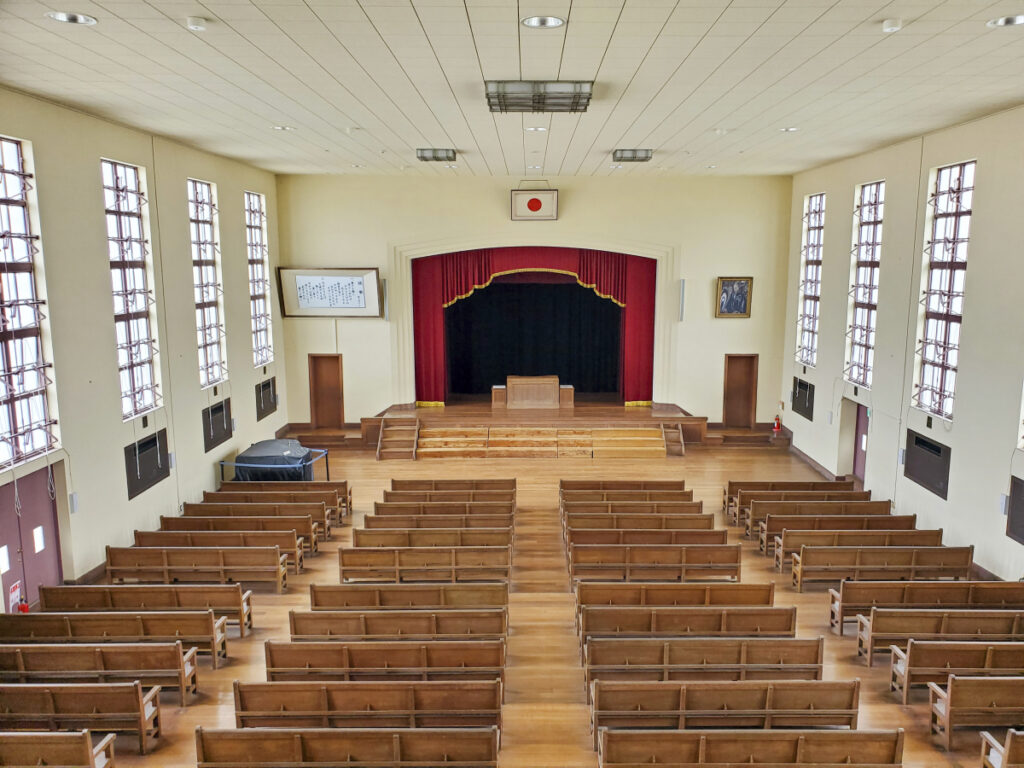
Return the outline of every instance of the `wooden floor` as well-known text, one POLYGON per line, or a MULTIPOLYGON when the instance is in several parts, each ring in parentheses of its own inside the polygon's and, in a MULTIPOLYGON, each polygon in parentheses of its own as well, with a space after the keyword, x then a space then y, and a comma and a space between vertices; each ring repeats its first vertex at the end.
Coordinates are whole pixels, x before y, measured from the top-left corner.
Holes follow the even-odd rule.
MULTIPOLYGON (((507 690, 499 768, 594 768, 597 759, 592 747, 579 652, 557 512, 557 487, 560 478, 684 478, 696 497, 721 518, 722 487, 728 478, 816 479, 817 475, 806 465, 785 452, 736 448, 703 450, 686 456, 659 460, 615 460, 560 459, 547 461, 498 459, 394 461, 376 462, 372 453, 345 451, 331 457, 331 477, 349 479, 354 485, 356 525, 393 477, 517 477, 519 491, 508 647, 507 690)), ((120 737, 116 762, 121 766, 195 766, 194 726, 234 728, 232 680, 265 681, 264 640, 288 638, 287 610, 308 607, 308 583, 338 583, 336 546, 350 542, 350 528, 343 528, 307 565, 306 573, 289 577, 290 587, 286 595, 258 592, 253 596, 256 631, 242 641, 231 630, 228 664, 213 672, 207 659, 200 662, 198 702, 179 709, 176 691, 162 695, 164 734, 153 753, 143 759, 136 752, 137 739, 120 737)), ((912 706, 902 707, 888 691, 886 662, 869 669, 855 660, 855 643, 848 628, 845 639, 829 634, 826 585, 815 585, 798 595, 754 547, 746 544, 743 566, 744 582, 777 581, 776 605, 797 605, 800 636, 826 635, 825 679, 862 678, 860 728, 906 728, 905 766, 914 768, 980 765, 978 730, 966 729, 956 732, 957 752, 946 755, 928 737, 927 694, 916 691, 912 706)))

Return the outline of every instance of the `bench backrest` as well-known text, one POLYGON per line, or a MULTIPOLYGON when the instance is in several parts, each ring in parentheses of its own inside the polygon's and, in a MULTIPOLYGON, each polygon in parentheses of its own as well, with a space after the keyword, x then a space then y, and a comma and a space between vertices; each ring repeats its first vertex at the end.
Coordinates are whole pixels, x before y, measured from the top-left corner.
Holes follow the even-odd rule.
POLYGON ((296 491, 324 491, 336 493, 339 498, 346 498, 350 490, 348 480, 320 480, 298 481, 240 481, 234 480, 222 482, 218 490, 231 492, 296 491))
POLYGON ((374 515, 458 515, 483 514, 514 514, 516 505, 514 501, 476 501, 472 502, 374 502, 374 515))
POLYGON ((244 548, 255 547, 278 547, 282 550, 294 550, 298 547, 296 530, 282 531, 141 531, 135 530, 134 537, 136 547, 240 547, 244 548))
POLYGON ((962 642, 918 640, 911 638, 907 646, 907 665, 909 669, 919 668, 974 669, 978 670, 1003 669, 1024 670, 1024 642, 999 642, 991 643, 967 641, 962 642))
POLYGON ((396 565, 406 567, 445 567, 453 565, 466 566, 484 566, 509 565, 511 560, 511 548, 506 546, 495 546, 491 547, 378 547, 362 548, 352 547, 338 549, 339 561, 342 567, 376 567, 396 565))
POLYGON ((46 612, 65 611, 158 610, 178 609, 199 610, 223 608, 239 608, 243 596, 240 584, 150 585, 134 585, 78 585, 40 586, 40 610, 46 612))
POLYGON ((191 567, 210 567, 222 565, 227 568, 264 567, 278 567, 280 563, 280 549, 274 546, 232 547, 115 547, 107 546, 107 568, 142 568, 167 566, 187 570, 191 567))
POLYGON ((675 636, 728 634, 734 636, 748 635, 796 636, 796 607, 738 606, 661 607, 657 606, 602 606, 584 605, 580 610, 580 624, 583 637, 652 633, 675 636))
POLYGON ((353 547, 420 547, 507 546, 512 543, 512 527, 499 529, 467 529, 463 528, 398 530, 394 529, 353 529, 353 547))
POLYGON ((739 544, 733 545, 570 545, 570 563, 579 565, 602 564, 672 565, 677 564, 736 564, 740 563, 741 549, 739 544))
POLYGON ((966 581, 955 582, 945 581, 894 581, 860 582, 844 581, 840 588, 840 598, 843 605, 914 606, 972 606, 1015 609, 1024 609, 1024 582, 966 581))
POLYGON ((36 766, 40 765, 59 766, 66 768, 100 768, 102 763, 96 759, 89 730, 64 732, 0 732, 0 765, 9 766, 36 766))
POLYGON ((637 529, 708 530, 716 528, 714 514, 657 514, 653 515, 637 514, 580 513, 572 512, 563 517, 566 528, 585 529, 637 529))
POLYGON ((765 532, 770 538, 784 530, 909 530, 916 528, 916 514, 904 515, 822 515, 780 514, 770 513, 762 520, 765 532))
POLYGON ((727 496, 734 496, 742 490, 757 491, 818 491, 841 490, 854 490, 854 480, 820 481, 763 481, 731 480, 727 482, 726 490, 727 496))
POLYGON ((620 502, 670 502, 693 501, 693 490, 568 490, 562 492, 562 503, 615 501, 620 502))
POLYGON ((336 491, 203 491, 203 502, 238 504, 238 503, 257 503, 278 504, 301 503, 323 503, 330 508, 337 508, 339 504, 339 498, 336 491))
POLYGON ((130 613, 97 612, 67 613, 40 613, 0 615, 0 640, 11 643, 24 642, 46 642, 54 638, 65 638, 75 642, 90 642, 103 637, 140 639, 150 636, 165 638, 179 635, 212 637, 215 632, 215 618, 212 610, 198 611, 154 611, 130 613))
POLYGON ((140 715, 143 711, 143 693, 140 681, 115 683, 40 683, 9 685, 0 685, 0 715, 54 712, 62 714, 131 714, 140 715))
POLYGON ((668 514, 675 515, 692 515, 703 514, 702 501, 640 502, 611 501, 581 502, 565 502, 562 506, 563 513, 567 515, 576 513, 597 514, 629 514, 652 515, 668 514))
POLYGON ((312 583, 310 587, 310 602, 312 610, 383 609, 469 608, 502 607, 508 604, 508 585, 504 583, 482 584, 454 584, 328 585, 312 583))
POLYGON ((384 489, 383 494, 383 502, 514 502, 516 498, 516 490, 445 490, 437 491, 425 490, 421 491, 405 490, 390 490, 384 489))
POLYGON ((782 491, 778 490, 762 491, 741 490, 737 495, 737 506, 746 508, 756 501, 766 502, 771 501, 809 502, 814 501, 820 502, 833 501, 864 501, 871 500, 871 491, 839 490, 793 491, 782 491))
POLYGON ((824 515, 836 516, 847 515, 862 516, 866 515, 891 516, 892 506, 888 500, 874 501, 857 500, 851 501, 831 501, 827 500, 811 501, 767 501, 753 500, 750 505, 745 517, 754 528, 769 515, 785 514, 794 516, 809 515, 815 516, 824 515))
POLYGON ((902 765, 904 730, 886 731, 852 730, 733 730, 717 731, 687 730, 663 731, 606 729, 600 733, 599 764, 603 768, 619 765, 630 766, 645 764, 738 766, 760 763, 783 765, 902 765))
POLYGON ((942 546, 943 529, 897 530, 812 531, 787 529, 780 533, 783 548, 787 550, 799 549, 803 546, 835 546, 846 547, 869 546, 942 546))
POLYGON ((597 490, 657 491, 661 490, 666 491, 685 490, 685 480, 632 480, 626 479, 604 480, 572 480, 562 479, 560 483, 560 491, 597 490))
POLYGON ((311 538, 313 534, 313 518, 308 515, 303 516, 290 516, 234 517, 230 516, 210 517, 189 516, 175 517, 160 516, 160 530, 165 531, 292 531, 301 536, 311 538))
POLYGON ((98 671, 115 672, 153 670, 171 671, 182 668, 184 650, 181 641, 162 643, 105 643, 94 645, 43 644, 37 645, 0 645, 0 680, 18 679, 17 673, 25 671, 32 673, 38 679, 42 673, 53 671, 55 680, 61 679, 61 675, 77 671, 98 671))
POLYGON ((441 528, 510 528, 513 524, 513 514, 482 514, 456 515, 364 515, 363 526, 367 529, 418 529, 441 528))
POLYGON ((569 545, 602 544, 660 544, 665 545, 728 544, 728 531, 724 529, 701 530, 643 529, 630 529, 566 528, 566 540, 569 545))
POLYGON ((754 665, 777 664, 821 664, 823 660, 823 637, 810 638, 640 638, 636 639, 592 638, 586 642, 584 652, 585 666, 693 665, 704 666, 744 664, 754 665))
POLYGON ((577 605, 658 606, 747 605, 770 606, 774 604, 774 582, 762 584, 748 583, 701 584, 613 583, 587 582, 577 583, 575 589, 577 605))
POLYGON ((858 566, 862 567, 875 566, 922 566, 959 568, 969 568, 973 561, 973 546, 964 547, 874 546, 803 546, 800 551, 801 567, 832 567, 858 566))
POLYGON ((253 517, 309 515, 313 520, 322 524, 328 520, 327 506, 323 502, 315 503, 273 504, 256 503, 184 503, 183 508, 183 517, 253 517))
POLYGON ((950 675, 946 685, 950 709, 963 708, 998 708, 1004 711, 1013 709, 1024 713, 1024 676, 985 676, 981 677, 950 675))
POLYGON ((447 490, 516 490, 516 478, 507 479, 402 479, 392 478, 391 483, 391 490, 409 490, 413 491, 432 490, 442 491, 447 490))
POLYGON ((961 635, 965 636, 1008 635, 1024 632, 1024 611, 1018 610, 928 609, 890 609, 872 608, 870 615, 871 635, 891 635, 897 637, 913 637, 917 635, 961 635))
POLYGON ((504 636, 507 632, 507 611, 505 607, 482 609, 439 609, 430 611, 418 610, 347 610, 289 611, 290 635, 295 638, 331 640, 336 637, 360 638, 372 636, 391 637, 400 640, 412 635, 420 637, 438 635, 472 638, 476 636, 487 637, 504 636))

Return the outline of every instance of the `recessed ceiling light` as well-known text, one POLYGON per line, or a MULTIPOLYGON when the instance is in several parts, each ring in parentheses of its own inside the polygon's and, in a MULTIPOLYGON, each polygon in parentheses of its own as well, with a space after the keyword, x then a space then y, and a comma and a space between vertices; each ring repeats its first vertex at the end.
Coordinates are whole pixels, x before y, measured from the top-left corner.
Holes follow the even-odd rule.
POLYGON ((717 136, 722 137, 726 136, 730 131, 730 129, 722 127, 714 129, 714 132, 717 136))
POLYGON ((523 129, 529 132, 546 132, 548 128, 541 126, 528 126, 523 129))
POLYGON ((1013 16, 1007 16, 993 19, 987 22, 987 26, 990 28, 996 28, 1010 26, 1024 25, 1024 15, 1017 15, 1013 16))
POLYGON ((186 27, 191 31, 199 32, 206 31, 207 27, 207 19, 202 17, 191 16, 186 18, 186 27))
POLYGON ((521 25, 531 28, 558 28, 565 24, 565 20, 561 18, 552 16, 532 16, 521 19, 521 25))
POLYGON ((351 167, 355 169, 360 169, 365 167, 364 165, 358 164, 352 164, 351 167))
POLYGON ((279 131, 291 131, 296 130, 292 126, 286 125, 274 125, 272 129, 279 131))
POLYGON ((612 169, 621 169, 623 166, 620 164, 613 164, 609 166, 612 169))
POLYGON ((901 30, 903 26, 902 19, 896 18, 891 19, 885 19, 882 23, 882 29, 883 33, 889 34, 897 32, 901 30))
POLYGON ((533 170, 537 170, 541 169, 542 166, 538 165, 531 165, 527 168, 533 170))
POLYGON ((443 167, 445 168, 454 169, 458 167, 456 164, 445 164, 443 167))
POLYGON ((716 166, 718 165, 712 164, 704 166, 707 169, 714 169, 718 167, 716 166))
POLYGON ((800 129, 794 126, 786 126, 788 127, 783 127, 779 129, 782 132, 789 133, 796 132, 800 129))
POLYGON ((66 12, 52 11, 45 14, 48 17, 58 22, 91 26, 97 23, 96 18, 88 15, 71 12, 66 12))

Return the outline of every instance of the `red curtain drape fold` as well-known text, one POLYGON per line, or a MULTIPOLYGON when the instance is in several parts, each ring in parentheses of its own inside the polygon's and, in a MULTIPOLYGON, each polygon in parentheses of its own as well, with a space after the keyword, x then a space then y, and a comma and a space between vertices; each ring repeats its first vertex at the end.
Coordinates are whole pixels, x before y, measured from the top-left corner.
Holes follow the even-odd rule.
POLYGON ((443 404, 447 393, 444 307, 486 286, 497 276, 522 272, 541 271, 574 275, 580 284, 624 307, 623 315, 620 383, 622 399, 627 403, 650 403, 652 394, 655 284, 656 262, 652 259, 617 253, 582 249, 547 247, 513 247, 459 252, 415 259, 412 263, 416 395, 419 405, 443 404))

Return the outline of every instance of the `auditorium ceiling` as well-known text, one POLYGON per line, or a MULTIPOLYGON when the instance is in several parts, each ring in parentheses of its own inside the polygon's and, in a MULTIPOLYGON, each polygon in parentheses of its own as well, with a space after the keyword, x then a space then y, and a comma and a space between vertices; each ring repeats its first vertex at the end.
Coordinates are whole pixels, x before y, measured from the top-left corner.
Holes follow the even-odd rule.
POLYGON ((1024 26, 989 28, 988 20, 1024 11, 1020 0, 606 0, 247 0, 173 1, 1 0, 0 5, 0 83, 278 172, 411 176, 700 175, 787 174, 1024 102, 1024 26), (484 79, 595 80, 593 100, 586 114, 491 114, 484 99, 484 79), (615 148, 654 148, 652 162, 615 165, 610 154, 615 148), (418 147, 455 147, 456 163, 424 163, 414 159, 418 147), (99 20, 95 26, 61 24, 44 16, 53 9, 88 14, 99 20), (519 19, 538 14, 564 17, 568 23, 558 29, 527 29, 519 19), (205 31, 188 30, 189 16, 206 18, 205 31), (900 31, 883 33, 884 19, 902 19, 900 31))

